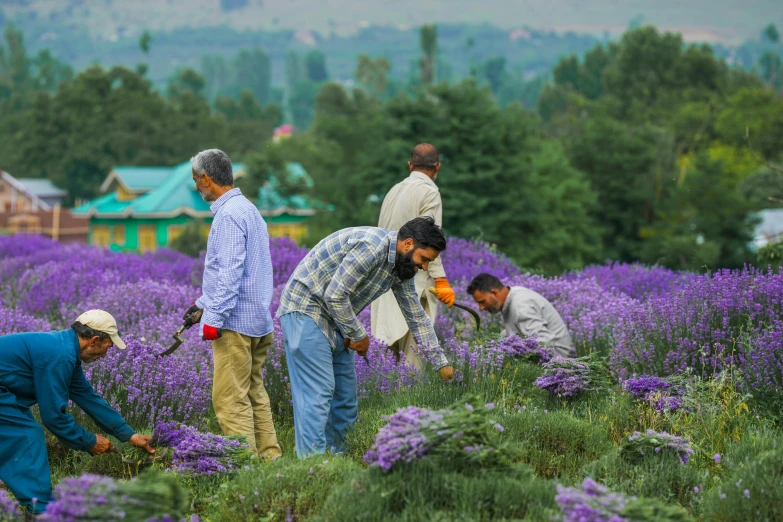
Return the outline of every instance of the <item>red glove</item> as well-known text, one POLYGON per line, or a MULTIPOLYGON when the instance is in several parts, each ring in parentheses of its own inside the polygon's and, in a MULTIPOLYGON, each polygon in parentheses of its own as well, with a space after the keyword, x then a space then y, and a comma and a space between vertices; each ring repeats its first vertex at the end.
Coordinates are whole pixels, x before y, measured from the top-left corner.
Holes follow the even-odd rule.
POLYGON ((202 339, 205 341, 214 341, 222 336, 222 330, 206 324, 203 327, 203 332, 202 339))

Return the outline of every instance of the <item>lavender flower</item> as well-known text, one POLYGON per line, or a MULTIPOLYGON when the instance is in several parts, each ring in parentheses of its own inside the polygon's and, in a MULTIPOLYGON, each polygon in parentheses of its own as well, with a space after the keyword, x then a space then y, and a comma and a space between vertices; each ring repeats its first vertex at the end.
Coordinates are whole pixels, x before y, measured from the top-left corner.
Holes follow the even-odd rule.
POLYGON ((656 376, 643 375, 643 376, 631 378, 623 382, 622 386, 628 393, 640 400, 651 402, 654 408, 658 411, 673 411, 682 407, 682 396, 684 392, 684 388, 680 386, 674 386, 669 380, 656 376))
POLYGON ((542 366, 545 370, 543 375, 536 380, 533 384, 558 396, 569 398, 591 390, 599 389, 608 383, 603 363, 592 354, 590 356, 574 359, 556 356, 542 366))
POLYGON ((215 434, 200 432, 193 427, 174 423, 162 423, 157 426, 151 441, 155 445, 172 448, 172 454, 171 469, 183 473, 191 475, 210 475, 229 472, 239 469, 252 458, 248 445, 237 439, 224 437, 215 434))
POLYGON ((566 488, 560 485, 556 486, 558 493, 555 499, 563 513, 563 522, 624 522, 627 520, 620 515, 627 505, 634 498, 626 498, 621 495, 611 492, 604 486, 589 478, 585 478, 581 488, 566 488))
POLYGON ((24 519, 17 503, 14 498, 9 495, 6 491, 0 489, 0 520, 10 522, 20 521, 24 519))
POLYGON ((521 337, 517 335, 512 335, 502 339, 499 343, 499 350, 506 354, 536 363, 542 363, 550 361, 555 356, 554 351, 550 348, 539 344, 535 337, 521 337))

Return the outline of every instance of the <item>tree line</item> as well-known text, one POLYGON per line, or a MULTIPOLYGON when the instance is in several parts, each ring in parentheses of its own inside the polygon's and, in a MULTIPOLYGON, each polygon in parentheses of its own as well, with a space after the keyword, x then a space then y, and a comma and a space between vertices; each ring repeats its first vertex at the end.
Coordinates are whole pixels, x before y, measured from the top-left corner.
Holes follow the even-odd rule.
POLYGON ((443 196, 445 229, 450 235, 481 238, 496 245, 524 267, 552 273, 610 259, 663 264, 670 267, 692 269, 740 266, 755 258, 750 246, 757 210, 783 204, 783 175, 775 167, 783 134, 783 101, 775 57, 765 57, 768 67, 755 74, 729 65, 705 45, 685 45, 680 36, 645 26, 626 32, 619 41, 597 46, 583 55, 563 58, 526 104, 520 95, 503 98, 504 65, 487 60, 471 78, 455 82, 440 80, 436 27, 422 28, 420 72, 415 82, 393 88, 387 59, 359 56, 352 87, 330 81, 325 57, 316 51, 303 58, 292 54, 286 61, 287 88, 283 94, 267 88, 263 51, 243 51, 230 63, 206 58, 201 70, 179 70, 164 92, 156 91, 145 76, 146 67, 91 67, 77 74, 44 52, 28 57, 19 32, 9 26, 0 55, 0 167, 22 177, 47 177, 77 198, 95 198, 101 181, 113 165, 170 165, 186 160, 196 151, 217 146, 250 166, 242 190, 251 194, 287 161, 299 161, 313 178, 314 187, 282 185, 283 190, 302 193, 335 206, 314 219, 308 244, 340 227, 375 224, 385 191, 407 175, 406 161, 413 145, 426 140, 439 148, 443 165, 438 181, 443 196), (273 143, 270 139, 275 125, 298 118, 300 125, 293 137, 273 143))

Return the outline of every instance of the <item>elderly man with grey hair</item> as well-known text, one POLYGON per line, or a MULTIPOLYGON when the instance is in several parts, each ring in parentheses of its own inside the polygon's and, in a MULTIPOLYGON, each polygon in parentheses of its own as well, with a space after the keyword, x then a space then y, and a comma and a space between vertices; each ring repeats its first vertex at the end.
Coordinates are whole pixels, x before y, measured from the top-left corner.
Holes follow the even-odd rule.
POLYGON ((214 409, 222 430, 227 435, 243 435, 262 457, 273 459, 282 455, 273 424, 269 398, 263 383, 262 368, 273 338, 273 324, 269 309, 273 290, 272 267, 267 226, 256 207, 235 188, 231 160, 222 150, 210 149, 201 152, 191 159, 193 179, 202 198, 209 204, 214 217, 208 239, 201 296, 185 315, 185 319, 194 312, 202 311, 200 323, 202 339, 212 341, 214 372, 212 397, 214 409))

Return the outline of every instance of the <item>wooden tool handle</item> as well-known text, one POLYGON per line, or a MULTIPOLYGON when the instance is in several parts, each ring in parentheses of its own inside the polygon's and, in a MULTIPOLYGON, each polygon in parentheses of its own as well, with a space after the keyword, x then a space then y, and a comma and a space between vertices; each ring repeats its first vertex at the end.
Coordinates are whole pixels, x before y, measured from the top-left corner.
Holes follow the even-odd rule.
POLYGON ((437 295, 437 291, 435 286, 430 286, 428 289, 429 292, 434 295, 437 295))

